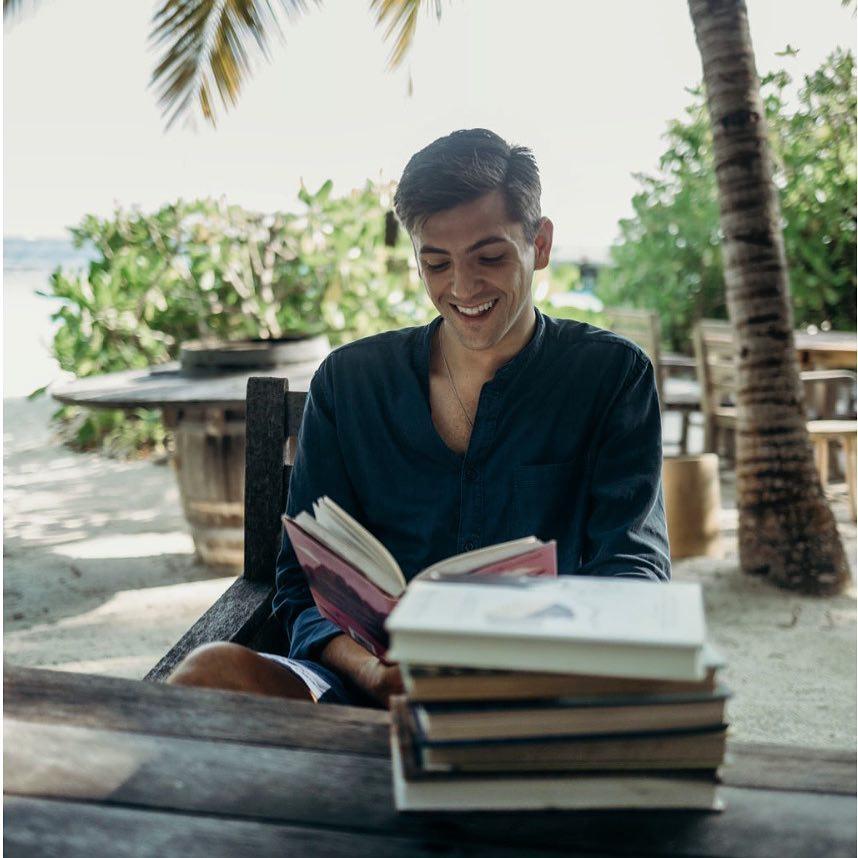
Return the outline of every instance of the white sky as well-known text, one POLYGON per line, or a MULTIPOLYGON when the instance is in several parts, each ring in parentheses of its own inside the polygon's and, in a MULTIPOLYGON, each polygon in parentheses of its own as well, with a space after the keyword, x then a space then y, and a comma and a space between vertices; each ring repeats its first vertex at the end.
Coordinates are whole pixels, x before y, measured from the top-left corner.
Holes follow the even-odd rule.
MULTIPOLYGON (((201 124, 197 133, 178 128, 166 134, 147 81, 155 59, 146 46, 154 0, 43 0, 34 14, 4 30, 4 235, 34 237, 59 236, 86 213, 110 214, 116 204, 138 204, 148 211, 178 196, 225 195, 232 201, 263 210, 293 207, 300 177, 313 189, 330 176, 341 193, 372 177, 396 178, 410 155, 431 140, 458 127, 488 126, 512 142, 532 146, 542 170, 544 212, 556 222, 556 242, 563 247, 605 247, 616 237, 616 220, 628 214, 635 186, 631 172, 652 170, 664 146, 661 136, 669 119, 680 115, 701 72, 685 0, 450 0, 439 24, 430 14, 422 18, 409 64, 414 83, 414 96, 406 97, 408 69, 386 72, 389 47, 372 25, 368 0, 330 0, 287 27, 287 45, 272 44, 274 63, 262 63, 235 110, 222 118, 217 131, 201 124)), ((856 49, 855 18, 836 0, 747 0, 760 73, 785 64, 797 75, 811 71, 838 44, 856 49), (801 50, 796 59, 775 57, 788 42, 801 50)))

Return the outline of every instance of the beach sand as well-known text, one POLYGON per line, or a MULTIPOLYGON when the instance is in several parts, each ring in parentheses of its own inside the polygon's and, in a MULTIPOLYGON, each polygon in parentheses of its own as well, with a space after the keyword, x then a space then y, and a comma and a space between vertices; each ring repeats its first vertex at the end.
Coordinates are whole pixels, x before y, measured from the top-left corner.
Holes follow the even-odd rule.
MULTIPOLYGON (((196 562, 170 466, 147 461, 125 462, 65 450, 51 437, 47 419, 55 406, 46 397, 32 402, 17 397, 4 399, 4 561, 4 654, 9 663, 140 678, 234 580, 196 562)), ((833 748, 854 748, 856 719, 856 589, 835 598, 811 598, 788 593, 739 572, 736 556, 736 515, 731 474, 723 478, 723 523, 727 553, 724 560, 698 558, 674 563, 674 580, 699 581, 703 584, 711 638, 728 662, 722 678, 735 694, 728 707, 734 735, 741 739, 833 748)), ((844 485, 834 485, 831 498, 855 573, 856 527, 848 518, 844 485)))

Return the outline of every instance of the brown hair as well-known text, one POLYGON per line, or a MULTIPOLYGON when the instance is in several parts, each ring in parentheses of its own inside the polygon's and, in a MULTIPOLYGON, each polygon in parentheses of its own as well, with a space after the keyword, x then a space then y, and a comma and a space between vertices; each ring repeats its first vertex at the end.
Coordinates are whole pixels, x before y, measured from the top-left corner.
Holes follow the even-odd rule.
POLYGON ((485 129, 458 130, 431 143, 411 157, 405 168, 394 197, 396 215, 410 234, 433 214, 470 202, 487 193, 499 190, 503 193, 509 217, 523 226, 526 239, 531 242, 536 234, 541 216, 540 198, 541 188, 537 164, 530 149, 520 146, 511 146, 495 133, 485 129))

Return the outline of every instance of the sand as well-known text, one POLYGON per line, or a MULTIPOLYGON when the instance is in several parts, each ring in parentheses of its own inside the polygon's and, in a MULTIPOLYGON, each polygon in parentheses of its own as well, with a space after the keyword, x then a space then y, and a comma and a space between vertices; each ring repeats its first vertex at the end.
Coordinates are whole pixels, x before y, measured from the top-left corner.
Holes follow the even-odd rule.
MULTIPOLYGON (((53 405, 47 398, 30 402, 18 397, 4 399, 4 654, 9 663, 140 678, 226 588, 233 578, 196 562, 170 466, 149 461, 121 462, 93 454, 76 454, 58 445, 47 428, 53 405)), ((731 475, 725 473, 722 488, 726 557, 722 560, 698 558, 674 563, 674 579, 702 582, 711 638, 728 662, 722 677, 735 694, 728 709, 734 735, 741 739, 832 748, 856 748, 856 595, 854 587, 834 599, 797 596, 740 573, 736 558, 734 494, 731 475)), ((855 573, 856 527, 849 520, 843 484, 831 487, 832 501, 855 573)))

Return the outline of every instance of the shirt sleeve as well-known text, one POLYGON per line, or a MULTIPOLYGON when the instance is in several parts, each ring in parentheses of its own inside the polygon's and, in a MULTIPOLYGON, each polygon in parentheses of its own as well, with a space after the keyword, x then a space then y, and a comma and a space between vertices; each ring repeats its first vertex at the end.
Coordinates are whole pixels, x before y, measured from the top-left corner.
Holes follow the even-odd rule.
POLYGON ((599 576, 633 577, 661 581, 670 581, 670 558, 662 486, 662 433, 658 396, 652 364, 645 356, 637 355, 617 396, 605 415, 594 456, 589 502, 589 508, 580 574, 599 576))
MULTIPOLYGON (((289 485, 286 513, 292 517, 302 511, 311 511, 313 502, 326 494, 353 516, 360 518, 355 494, 348 478, 337 435, 330 380, 331 360, 329 356, 312 379, 298 438, 297 448, 289 485)), ((276 587, 273 609, 283 625, 289 640, 289 657, 299 659, 314 659, 327 642, 342 632, 338 626, 320 615, 315 605, 306 579, 284 527, 276 568, 276 587)))

